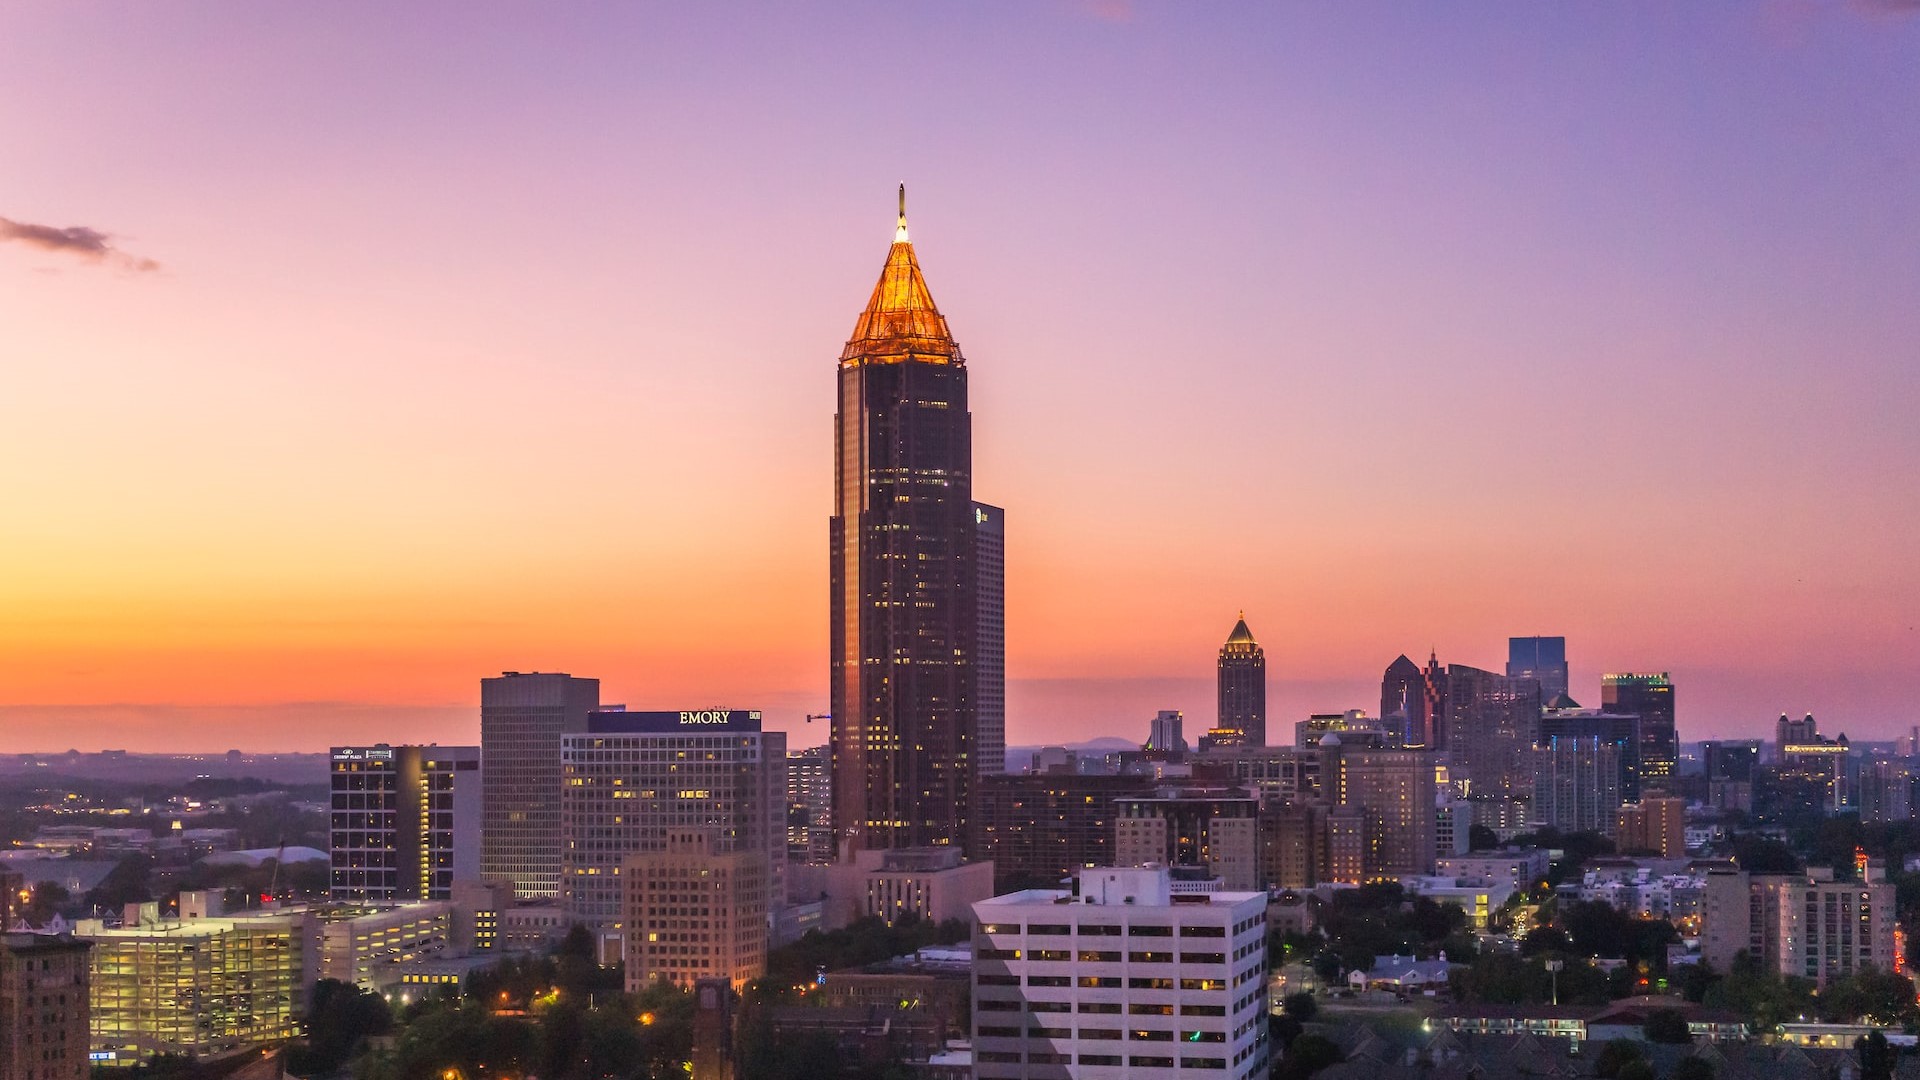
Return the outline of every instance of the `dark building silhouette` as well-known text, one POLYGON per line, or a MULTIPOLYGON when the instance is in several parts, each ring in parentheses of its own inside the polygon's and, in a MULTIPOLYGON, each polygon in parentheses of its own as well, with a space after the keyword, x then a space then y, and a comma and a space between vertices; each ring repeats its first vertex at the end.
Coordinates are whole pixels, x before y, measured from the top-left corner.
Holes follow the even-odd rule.
POLYGON ((1403 733, 1403 743, 1408 746, 1429 746, 1430 734, 1430 718, 1426 679, 1420 667, 1403 654, 1386 668, 1382 682, 1380 717, 1388 726, 1397 726, 1403 733))
POLYGON ((1717 809, 1734 809, 1751 812, 1755 780, 1759 776, 1760 740, 1723 740, 1702 742, 1706 804, 1717 809))
POLYGON ((1543 701, 1551 702, 1569 692, 1569 678, 1565 638, 1561 636, 1543 637, 1509 637, 1509 657, 1505 674, 1512 678, 1529 678, 1540 682, 1543 701))
POLYGON ((1641 721, 1637 715, 1573 708, 1549 708, 1543 713, 1539 741, 1543 746, 1555 739, 1588 739, 1613 747, 1619 771, 1618 785, 1621 801, 1634 802, 1639 800, 1641 792, 1641 721))
POLYGON ((979 736, 977 753, 978 773, 987 775, 1005 773, 1004 509, 979 502, 972 504, 975 533, 976 616, 976 712, 979 736))
POLYGON ((1541 686, 1535 679, 1509 677, 1464 665, 1447 666, 1447 707, 1444 744, 1453 764, 1455 778, 1468 780, 1470 797, 1500 800, 1529 799, 1532 791, 1532 751, 1538 739, 1542 711, 1541 686))
POLYGON ((517 899, 554 898, 560 892, 563 839, 561 804, 563 777, 561 752, 562 734, 585 731, 588 714, 599 706, 599 681, 560 673, 508 673, 481 681, 481 875, 484 880, 512 882, 517 899))
POLYGON ((852 850, 964 845, 978 749, 976 533, 971 485, 971 430, 965 360, 931 296, 907 236, 903 190, 898 228, 880 277, 838 361, 834 512, 830 525, 830 695, 834 827, 838 842, 852 850))
POLYGON ((969 848, 972 858, 992 861, 998 891, 1032 887, 1056 887, 1059 881, 1088 866, 1114 866, 1113 842, 1116 799, 1152 793, 1154 778, 1144 775, 1008 774, 981 778, 972 825, 974 838, 969 848))
POLYGON ((1431 650, 1429 660, 1423 671, 1426 698, 1427 746, 1435 750, 1446 750, 1446 745, 1449 686, 1445 668, 1437 660, 1437 654, 1431 650))
POLYGON ((1266 683, 1264 653, 1249 631, 1242 612, 1226 642, 1219 651, 1217 669, 1218 709, 1215 733, 1233 733, 1223 737, 1213 737, 1203 741, 1202 750, 1217 746, 1249 745, 1257 747, 1266 745, 1266 683))
POLYGON ((1602 679, 1602 707, 1606 712, 1634 714, 1640 717, 1642 742, 1641 759, 1642 786, 1645 791, 1666 790, 1675 782, 1678 754, 1678 744, 1675 717, 1674 687, 1667 672, 1655 673, 1625 673, 1605 674, 1602 679))

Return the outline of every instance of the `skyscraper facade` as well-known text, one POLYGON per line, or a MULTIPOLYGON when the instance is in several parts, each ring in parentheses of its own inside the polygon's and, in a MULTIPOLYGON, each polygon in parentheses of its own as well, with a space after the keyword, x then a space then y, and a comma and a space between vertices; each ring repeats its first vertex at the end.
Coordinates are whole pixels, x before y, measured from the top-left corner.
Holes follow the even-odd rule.
POLYGON ((978 728, 978 773, 988 775, 1005 773, 1005 617, 1004 560, 1005 556, 1004 509, 977 502, 973 504, 976 571, 976 709, 978 728))
POLYGON ((1509 677, 1533 679, 1540 683, 1543 702, 1552 702, 1568 693, 1569 679, 1565 638, 1561 636, 1546 637, 1509 637, 1509 656, 1506 673, 1509 677))
POLYGON ((1643 791, 1664 790, 1675 782, 1678 754, 1674 688, 1668 673, 1609 673, 1602 677, 1602 706, 1605 712, 1638 715, 1641 719, 1641 775, 1643 791))
POLYGON ((373 746, 331 748, 330 891, 331 899, 359 901, 450 900, 454 881, 480 880, 481 798, 480 748, 381 744, 373 746))
POLYGON ((1535 754, 1535 774, 1531 810, 1534 822, 1566 832, 1585 831, 1612 836, 1616 826, 1616 814, 1622 803, 1620 744, 1594 735, 1553 735, 1544 736, 1535 754))
POLYGON ((1408 746, 1428 746, 1429 717, 1425 678, 1420 667, 1402 654, 1383 672, 1380 716, 1387 725, 1399 727, 1402 732, 1401 741, 1408 746))
POLYGON ((1251 635, 1242 613, 1219 652, 1217 666, 1217 714, 1216 729, 1237 734, 1242 743, 1256 747, 1266 745, 1266 677, 1263 650, 1251 635))
POLYGON ((907 234, 903 191, 899 223, 881 275, 839 359, 835 449, 835 503, 830 525, 830 711, 835 830, 838 841, 854 850, 964 844, 978 745, 977 568, 966 363, 926 285, 907 234))
POLYGON ((1532 790, 1532 751, 1537 739, 1542 713, 1540 684, 1532 678, 1504 676, 1464 665, 1449 665, 1447 672, 1447 703, 1444 744, 1452 763, 1455 779, 1465 779, 1471 798, 1498 800, 1527 800, 1532 790))
POLYGON ((1432 754, 1423 750, 1374 750, 1344 746, 1340 736, 1330 734, 1322 743, 1321 779, 1329 801, 1337 807, 1360 810, 1364 824, 1363 873, 1368 877, 1431 873, 1435 859, 1436 772, 1432 754))
POLYGON ((1557 737, 1597 739, 1614 746, 1619 768, 1619 801, 1632 802, 1641 797, 1640 755, 1642 747, 1639 716, 1584 709, 1546 709, 1541 722, 1540 741, 1544 746, 1557 737))
POLYGON ((562 843, 560 797, 562 788, 561 735, 584 730, 588 714, 599 706, 599 681, 560 673, 509 673, 482 681, 481 734, 482 831, 481 872, 486 881, 511 881, 518 899, 554 898, 560 892, 562 843))

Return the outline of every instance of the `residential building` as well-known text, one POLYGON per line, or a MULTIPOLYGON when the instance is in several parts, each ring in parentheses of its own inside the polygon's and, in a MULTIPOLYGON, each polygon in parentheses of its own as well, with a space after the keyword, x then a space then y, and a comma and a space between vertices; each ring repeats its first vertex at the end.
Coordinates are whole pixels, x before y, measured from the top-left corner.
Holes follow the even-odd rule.
POLYGON ((1702 742, 1704 773, 1707 791, 1707 805, 1715 809, 1751 812, 1753 808, 1753 788, 1758 768, 1761 743, 1757 740, 1720 740, 1702 742))
POLYGON ((1217 717, 1215 729, 1238 737, 1219 745, 1234 744, 1261 747, 1266 745, 1266 674, 1263 650, 1250 633, 1242 611, 1225 644, 1219 650, 1217 662, 1217 717))
POLYGON ((1569 692, 1569 671, 1566 653, 1566 642, 1563 636, 1547 637, 1509 637, 1509 652, 1506 673, 1509 678, 1534 680, 1539 683, 1543 701, 1553 701, 1569 692))
POLYGON ((994 867, 989 861, 964 862, 958 847, 942 846, 929 848, 856 851, 851 861, 828 864, 803 864, 790 867, 789 896, 793 903, 821 902, 823 909, 821 924, 824 929, 838 928, 862 917, 877 916, 890 924, 908 915, 935 923, 966 918, 971 903, 993 895, 994 867))
POLYGON ((824 745, 787 752, 787 858, 796 861, 826 862, 834 857, 832 820, 830 748, 824 745))
POLYGON ((1265 892, 1174 893, 1166 868, 1084 869, 1075 890, 1030 890, 999 896, 972 905, 975 918, 973 1012, 974 1076, 983 1080, 1070 1076, 1152 1077, 1193 1075, 1248 1080, 1268 1074, 1266 900, 1265 892))
POLYGON ((669 827, 663 850, 637 852, 624 857, 621 877, 626 988, 634 993, 659 980, 687 989, 702 979, 726 979, 737 992, 749 981, 765 974, 769 934, 769 879, 765 851, 724 851, 720 830, 710 828, 669 827))
POLYGON ((1680 857, 1685 855, 1685 799, 1669 796, 1655 796, 1618 807, 1614 831, 1615 848, 1622 852, 1643 852, 1662 857, 1680 857))
POLYGON ((1654 673, 1609 673, 1602 676, 1602 709, 1608 713, 1637 715, 1641 722, 1641 791, 1666 790, 1675 782, 1678 756, 1674 687, 1668 672, 1654 673))
POLYGON ((1167 786, 1146 794, 1122 796, 1116 800, 1114 857, 1119 866, 1154 864, 1169 867, 1202 867, 1229 889, 1248 890, 1259 887, 1258 800, 1239 789, 1167 786))
POLYGON ((1532 785, 1532 750, 1538 739, 1542 711, 1541 686, 1535 679, 1503 676, 1463 665, 1450 665, 1447 672, 1448 702, 1444 747, 1449 754, 1453 776, 1470 798, 1522 802, 1530 797, 1532 785))
POLYGON ((556 898, 560 893, 562 845, 560 795, 562 789, 561 736, 585 730, 588 714, 599 706, 599 680, 573 677, 566 674, 505 672, 500 678, 482 679, 481 697, 482 829, 481 875, 486 881, 511 880, 519 899, 556 898))
POLYGON ((1586 831, 1612 836, 1622 799, 1622 771, 1619 760, 1620 744, 1594 736, 1546 735, 1535 752, 1535 768, 1531 810, 1534 822, 1566 832, 1586 831))
POLYGON ((834 455, 834 509, 830 524, 830 702, 836 843, 855 850, 965 845, 978 759, 978 584, 967 364, 928 288, 907 235, 903 188, 898 226, 879 280, 839 359, 834 455))
POLYGON ((1004 509, 975 501, 973 508, 975 555, 976 618, 975 704, 978 728, 978 774, 995 775, 1006 772, 1005 717, 1005 600, 1004 577, 1005 556, 1004 509))
POLYGON ((1861 821, 1878 822, 1896 822, 1908 820, 1914 816, 1914 797, 1915 769, 1910 760, 1876 755, 1860 763, 1857 790, 1861 821))
POLYGON ((90 943, 65 934, 0 933, 0 1076, 10 1080, 86 1080, 92 1074, 89 1045, 90 943))
POLYGON ((1550 708, 1543 711, 1539 738, 1542 745, 1555 737, 1573 737, 1599 740, 1612 745, 1619 764, 1619 788, 1621 801, 1635 801, 1641 796, 1641 721, 1637 715, 1576 708, 1550 708))
POLYGON ((331 897, 336 900, 389 902, 450 899, 454 882, 479 879, 481 872, 481 748, 474 746, 377 745, 331 748, 331 807, 330 817, 331 897))
POLYGON ((763 732, 760 712, 731 708, 681 711, 599 711, 590 715, 584 732, 562 736, 563 904, 571 917, 598 931, 622 928, 621 874, 626 858, 636 853, 664 851, 672 827, 699 827, 717 830, 713 845, 720 854, 746 853, 763 860, 771 897, 783 897, 787 857, 787 756, 784 732, 763 732))
POLYGON ((1787 804, 1803 807, 1818 807, 1831 814, 1853 803, 1849 768, 1851 747, 1843 732, 1836 739, 1830 740, 1816 734, 1810 741, 1781 744, 1778 749, 1779 759, 1773 774, 1774 785, 1787 804))
POLYGON ((1160 710, 1150 724, 1149 737, 1142 750, 1168 755, 1173 761, 1182 758, 1188 753, 1189 748, 1183 735, 1183 714, 1176 710, 1160 710))
POLYGON ((1435 768, 1432 754, 1424 750, 1355 748, 1346 745, 1342 736, 1329 734, 1321 739, 1323 789, 1329 802, 1337 807, 1360 810, 1364 824, 1364 851, 1361 869, 1365 879, 1431 872, 1435 858, 1435 768))
POLYGON ((1114 865, 1114 825, 1119 797, 1150 794, 1155 784, 1151 777, 1132 775, 1077 775, 1069 772, 985 777, 981 780, 972 822, 973 838, 969 848, 978 859, 993 863, 996 887, 1006 892, 1026 884, 1056 884, 1085 866, 1114 865))
POLYGON ((1785 976, 1805 977, 1824 987, 1830 980, 1870 967, 1883 972, 1896 970, 1896 892, 1879 865, 1869 863, 1859 881, 1838 881, 1830 868, 1809 868, 1804 874, 1756 875, 1743 872, 1712 872, 1706 876, 1702 902, 1702 959, 1719 971, 1728 971, 1736 954, 1743 951, 1760 961, 1765 970, 1785 976))
POLYGON ((1192 759, 1193 763, 1204 775, 1216 777, 1256 794, 1265 806, 1322 799, 1320 780, 1322 758, 1317 741, 1310 747, 1282 746, 1218 748, 1192 759))

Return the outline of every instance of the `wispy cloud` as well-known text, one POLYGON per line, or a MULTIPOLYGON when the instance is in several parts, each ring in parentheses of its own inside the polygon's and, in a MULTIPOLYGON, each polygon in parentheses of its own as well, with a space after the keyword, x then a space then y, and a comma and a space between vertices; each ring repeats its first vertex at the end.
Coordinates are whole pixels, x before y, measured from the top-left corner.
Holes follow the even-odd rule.
POLYGON ((95 262, 107 262, 135 271, 148 272, 160 269, 160 264, 154 260, 129 254, 114 245, 111 235, 86 226, 59 227, 19 222, 0 216, 0 242, 15 241, 47 251, 72 255, 95 262))

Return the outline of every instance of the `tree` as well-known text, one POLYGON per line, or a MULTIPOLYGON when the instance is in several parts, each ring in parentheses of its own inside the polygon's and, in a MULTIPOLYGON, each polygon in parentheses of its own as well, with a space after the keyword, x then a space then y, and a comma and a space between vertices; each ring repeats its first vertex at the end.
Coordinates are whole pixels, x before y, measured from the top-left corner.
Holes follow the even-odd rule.
POLYGON ((68 890, 57 882, 43 881, 32 886, 30 898, 22 910, 22 916, 30 925, 43 926, 71 899, 68 890))
POLYGON ((1286 995, 1283 1001, 1283 1009, 1285 1014, 1304 1022, 1312 1020, 1318 1011, 1318 1006, 1312 994, 1303 991, 1286 995))
POLYGON ((1476 851, 1497 849, 1500 845, 1499 837, 1490 827, 1474 824, 1469 827, 1469 842, 1471 850, 1476 851))
POLYGON ((308 1076, 335 1072, 350 1059, 364 1037, 386 1034, 392 1027, 392 1019, 385 1000, 380 996, 339 980, 323 979, 315 983, 308 1014, 306 1039, 289 1046, 288 1070, 296 1075, 308 1076))
POLYGON ((1689 1056, 1680 1060, 1670 1075, 1669 1080, 1714 1080, 1715 1073, 1712 1064, 1703 1058, 1689 1056))
POLYGON ((1644 1064, 1644 1053, 1639 1045, 1633 1041, 1624 1039, 1607 1040, 1595 1064, 1595 1075, 1610 1080, 1621 1080, 1625 1067, 1632 1063, 1644 1064))
POLYGON ((1693 1040, 1686 1020, 1681 1013, 1673 1009, 1658 1009, 1650 1013, 1643 1029, 1648 1042, 1665 1044, 1686 1044, 1693 1040))
POLYGON ((1897 1063, 1897 1054, 1878 1030, 1855 1042, 1861 1069, 1860 1074, 1861 1080, 1892 1080, 1897 1063))
POLYGON ((1272 1075, 1280 1080, 1304 1080, 1319 1071, 1343 1060, 1344 1056, 1339 1047, 1329 1039, 1316 1034, 1300 1034, 1287 1049, 1283 1058, 1273 1070, 1272 1075))

